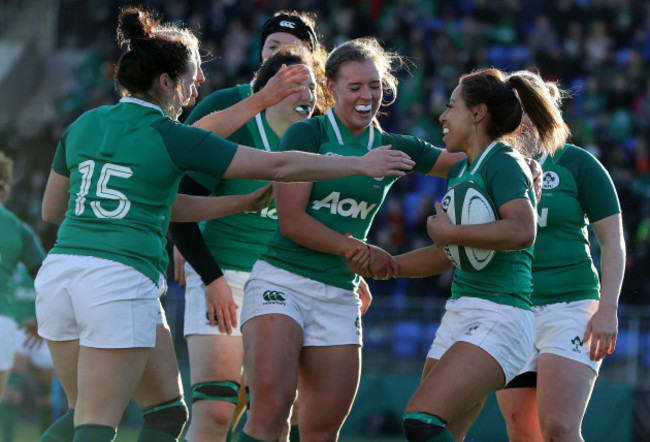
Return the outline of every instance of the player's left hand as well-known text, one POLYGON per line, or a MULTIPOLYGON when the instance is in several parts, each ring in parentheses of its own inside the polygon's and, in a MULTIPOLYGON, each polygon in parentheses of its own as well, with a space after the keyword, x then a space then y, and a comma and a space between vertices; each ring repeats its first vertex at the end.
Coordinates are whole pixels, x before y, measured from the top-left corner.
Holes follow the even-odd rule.
POLYGON ((373 298, 368 285, 365 279, 361 276, 359 287, 357 292, 359 296, 361 302, 360 311, 361 315, 365 314, 369 308, 373 298))
POLYGON ((600 360, 608 354, 613 353, 615 349, 618 331, 617 307, 613 306, 603 306, 601 305, 588 322, 583 342, 591 338, 590 351, 590 359, 596 361, 600 360))
POLYGON ((231 288, 226 281, 224 276, 220 276, 205 287, 205 296, 207 307, 207 312, 210 325, 215 326, 215 320, 220 332, 230 335, 232 332, 232 327, 237 327, 237 319, 236 310, 239 308, 234 301, 231 288))
POLYGON ((360 247, 355 249, 352 249, 345 254, 346 263, 351 271, 363 277, 373 277, 369 269, 370 257, 370 252, 368 247, 360 247))
POLYGON ((451 223, 447 214, 442 207, 440 201, 435 203, 436 214, 428 217, 426 226, 428 235, 434 243, 434 246, 439 247, 443 246, 447 244, 443 239, 443 233, 446 228, 451 225, 451 223))
POLYGON ((265 186, 257 190, 246 195, 249 200, 249 207, 248 211, 255 212, 263 209, 267 207, 272 203, 274 195, 273 190, 273 186, 271 182, 265 186))

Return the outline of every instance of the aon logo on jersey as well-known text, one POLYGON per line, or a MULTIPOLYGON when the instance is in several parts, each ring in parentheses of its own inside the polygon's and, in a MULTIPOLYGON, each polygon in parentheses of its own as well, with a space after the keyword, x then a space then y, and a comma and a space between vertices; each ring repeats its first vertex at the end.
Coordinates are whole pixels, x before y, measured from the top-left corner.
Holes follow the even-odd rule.
POLYGON ((321 200, 312 201, 312 210, 319 210, 323 208, 328 209, 333 214, 337 214, 344 217, 348 217, 366 219, 368 215, 377 205, 376 203, 369 204, 368 202, 364 201, 358 202, 351 198, 340 199, 340 192, 331 192, 328 196, 321 200))

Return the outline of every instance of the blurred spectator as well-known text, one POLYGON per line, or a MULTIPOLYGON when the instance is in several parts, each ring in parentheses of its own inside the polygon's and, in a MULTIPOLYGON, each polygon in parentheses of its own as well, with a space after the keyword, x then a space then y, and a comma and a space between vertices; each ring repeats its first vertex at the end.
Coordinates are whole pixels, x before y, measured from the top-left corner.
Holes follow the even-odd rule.
MULTIPOLYGON (((534 66, 573 92, 564 105, 565 117, 571 128, 574 142, 595 154, 610 171, 618 188, 624 210, 624 222, 630 235, 629 252, 631 269, 621 300, 627 302, 626 289, 634 287, 634 300, 643 286, 644 271, 636 271, 640 262, 648 265, 647 225, 650 202, 650 169, 648 154, 650 127, 650 3, 633 0, 459 0, 452 2, 433 2, 425 0, 328 1, 326 8, 317 0, 150 0, 146 2, 172 20, 183 21, 198 32, 202 43, 207 81, 201 86, 199 99, 213 91, 243 82, 251 76, 258 58, 258 25, 277 9, 319 10, 318 30, 328 49, 347 39, 370 34, 377 36, 385 46, 398 51, 413 61, 412 76, 405 73, 400 80, 399 99, 379 121, 388 130, 413 134, 440 145, 441 129, 438 120, 460 73, 492 64, 510 70, 534 66)), ((119 7, 127 3, 122 0, 59 0, 58 47, 84 50, 86 54, 76 73, 59 92, 57 115, 49 127, 37 135, 24 139, 13 129, 10 115, 0 115, 0 146, 16 159, 17 180, 9 206, 34 225, 46 246, 51 245, 52 228, 41 223, 39 209, 43 185, 61 129, 86 109, 116 100, 111 77, 116 57, 113 31, 119 7)), ((431 211, 431 198, 439 198, 445 183, 431 178, 409 176, 398 181, 391 191, 391 198, 370 236, 392 250, 417 247, 414 243, 428 240, 423 222, 431 211)), ((432 284, 428 282, 406 288, 424 293, 432 284)), ((445 289, 435 290, 437 296, 445 296, 445 289)), ((384 285, 398 291, 404 287, 384 285)))

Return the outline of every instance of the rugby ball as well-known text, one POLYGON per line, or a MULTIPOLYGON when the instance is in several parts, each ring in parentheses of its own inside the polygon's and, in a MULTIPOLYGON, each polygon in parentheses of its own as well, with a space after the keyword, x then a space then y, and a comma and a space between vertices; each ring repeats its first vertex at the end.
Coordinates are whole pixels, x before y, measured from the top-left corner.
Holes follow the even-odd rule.
MULTIPOLYGON (((490 197, 477 185, 471 181, 457 183, 447 191, 441 203, 442 207, 446 212, 452 224, 459 225, 481 224, 496 221, 496 211, 490 197)), ((454 266, 466 272, 471 273, 483 270, 490 263, 496 251, 491 250, 461 246, 450 244, 442 247, 447 256, 454 266)))

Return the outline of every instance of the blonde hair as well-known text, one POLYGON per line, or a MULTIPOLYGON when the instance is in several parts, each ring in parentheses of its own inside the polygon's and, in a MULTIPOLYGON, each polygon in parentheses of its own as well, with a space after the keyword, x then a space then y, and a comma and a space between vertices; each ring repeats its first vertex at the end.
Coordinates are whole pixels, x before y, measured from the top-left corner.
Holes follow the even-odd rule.
POLYGON ((325 74, 326 78, 335 81, 337 77, 339 70, 344 63, 352 61, 359 62, 364 62, 369 61, 375 64, 379 72, 384 96, 389 95, 391 98, 382 102, 382 106, 388 106, 396 100, 398 80, 394 73, 403 68, 409 71, 410 63, 408 59, 396 53, 384 49, 374 37, 364 37, 348 41, 336 47, 330 54, 325 65, 325 74))

